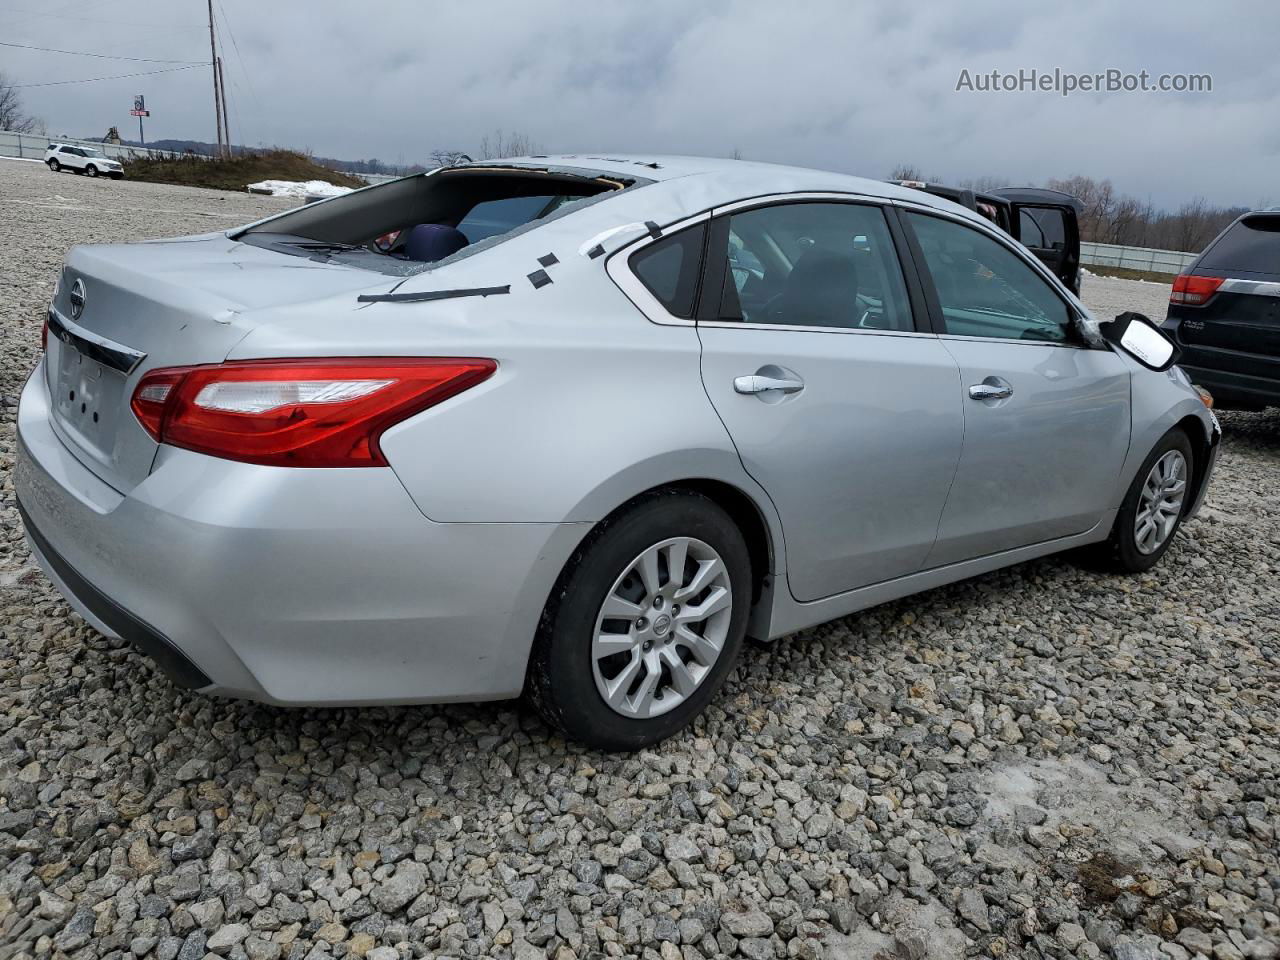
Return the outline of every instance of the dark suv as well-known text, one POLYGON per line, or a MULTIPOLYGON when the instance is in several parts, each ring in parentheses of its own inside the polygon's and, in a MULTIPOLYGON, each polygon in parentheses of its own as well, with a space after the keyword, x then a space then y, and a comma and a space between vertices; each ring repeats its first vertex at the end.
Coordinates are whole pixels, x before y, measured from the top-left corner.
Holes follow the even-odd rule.
POLYGON ((1176 339, 1183 353, 1179 363, 1195 382, 1210 391, 1219 407, 1256 410, 1280 404, 1280 209, 1245 214, 1228 226, 1175 281, 1164 329, 1176 339))

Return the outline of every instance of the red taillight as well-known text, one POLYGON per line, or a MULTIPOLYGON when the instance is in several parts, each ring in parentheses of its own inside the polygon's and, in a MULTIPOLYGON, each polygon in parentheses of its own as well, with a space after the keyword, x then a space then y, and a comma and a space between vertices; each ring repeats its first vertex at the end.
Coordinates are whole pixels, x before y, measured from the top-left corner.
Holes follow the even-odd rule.
POLYGON ((140 423, 159 442, 223 458, 266 465, 316 467, 386 466, 377 440, 387 428, 488 378, 496 368, 494 360, 473 358, 427 359, 372 358, 239 361, 220 365, 162 369, 145 374, 134 392, 131 406, 140 423))
POLYGON ((49 329, 48 318, 47 313, 42 324, 41 337, 41 348, 42 352, 47 352, 47 345, 49 329))
POLYGON ((1201 305, 1208 301, 1223 283, 1226 278, 1218 277, 1211 277, 1180 274, 1175 278, 1170 298, 1171 303, 1190 305, 1201 305))

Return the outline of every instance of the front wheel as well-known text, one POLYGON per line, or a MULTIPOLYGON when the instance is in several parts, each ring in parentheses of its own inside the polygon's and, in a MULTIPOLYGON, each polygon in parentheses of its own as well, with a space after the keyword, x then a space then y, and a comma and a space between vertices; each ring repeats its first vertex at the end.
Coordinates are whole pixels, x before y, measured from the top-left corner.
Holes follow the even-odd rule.
POLYGON ((48 162, 48 166, 51 172, 57 173, 61 170, 61 165, 57 159, 50 159, 48 162))
POLYGON ((1183 429, 1175 428, 1164 435, 1142 464, 1121 505, 1110 537, 1103 546, 1103 557, 1108 566, 1120 572, 1142 572, 1154 566, 1168 549, 1182 520, 1191 491, 1194 461, 1191 443, 1183 429))
POLYGON ((92 178, 96 178, 99 172, 96 166, 91 164, 86 167, 85 172, 88 176, 92 178))
POLYGON ((751 566, 744 538, 732 519, 710 499, 694 493, 672 491, 646 496, 604 524, 576 553, 549 599, 531 655, 526 694, 545 719, 570 737, 604 750, 636 750, 661 740, 684 727, 707 706, 734 665, 743 641, 751 597, 751 566))

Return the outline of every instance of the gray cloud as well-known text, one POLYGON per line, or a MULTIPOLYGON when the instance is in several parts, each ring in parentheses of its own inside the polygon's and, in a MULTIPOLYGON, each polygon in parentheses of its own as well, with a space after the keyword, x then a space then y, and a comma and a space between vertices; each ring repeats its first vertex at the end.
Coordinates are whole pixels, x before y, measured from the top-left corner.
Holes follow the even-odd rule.
MULTIPOLYGON (((1221 203, 1280 202, 1280 146, 1271 125, 1280 112, 1280 61, 1270 48, 1280 28, 1280 6, 1267 2, 1020 4, 1001 2, 765 2, 529 3, 373 4, 222 0, 238 49, 222 36, 231 97, 233 136, 242 142, 308 147, 325 156, 422 161, 433 148, 471 149, 494 128, 525 131, 547 150, 728 154, 883 176, 900 161, 953 180, 990 174, 1028 183, 1076 173, 1111 178, 1120 189, 1171 207, 1196 194, 1221 203), (1056 68, 1080 73, 1105 70, 1211 73, 1215 88, 1208 94, 1079 94, 955 92, 959 72, 1056 68)), ((0 40, 149 57, 207 58, 201 3, 89 0, 40 6, 40 0, 15 0, 0 10, 0 40)), ((195 70, 152 77, 26 90, 27 103, 57 134, 102 134, 110 124, 131 130, 130 96, 144 91, 153 112, 149 136, 212 139, 212 97, 207 70, 195 70)), ((149 65, 4 49, 0 64, 18 83, 124 73, 149 65)))

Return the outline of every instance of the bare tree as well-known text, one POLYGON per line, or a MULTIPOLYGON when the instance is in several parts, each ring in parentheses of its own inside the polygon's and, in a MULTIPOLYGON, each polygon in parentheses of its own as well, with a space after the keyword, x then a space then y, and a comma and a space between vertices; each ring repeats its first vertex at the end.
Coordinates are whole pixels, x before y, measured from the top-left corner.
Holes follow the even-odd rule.
POLYGON ((1143 205, 1136 198, 1129 196, 1122 196, 1115 201, 1110 212, 1107 227, 1107 242, 1115 244, 1129 244, 1137 242, 1135 235, 1138 218, 1143 214, 1143 205))
POLYGON ((542 148, 534 142, 528 134, 520 132, 505 133, 501 128, 481 138, 478 154, 479 159, 494 159, 533 155, 540 153, 542 148))
POLYGON ((1219 232, 1246 209, 1237 207, 1212 207, 1201 197, 1187 201, 1175 212, 1157 211, 1150 202, 1140 201, 1131 196, 1117 193, 1109 180, 1098 181, 1086 176, 1074 176, 1064 180, 1050 180, 1049 187, 1077 197, 1083 205, 1080 221, 1081 239, 1086 241, 1159 248, 1197 253, 1219 232))
POLYGON ((0 129, 21 133, 33 133, 42 131, 44 126, 41 120, 26 113, 23 108, 19 91, 9 80, 5 74, 0 73, 0 129))
POLYGON ((893 168, 889 175, 888 179, 892 181, 911 180, 916 181, 920 181, 924 179, 919 169, 910 164, 900 163, 893 168))
POLYGON ((1176 249, 1186 251, 1200 251, 1214 235, 1212 224, 1212 212, 1203 197, 1197 197, 1181 205, 1176 215, 1175 236, 1178 243, 1176 249))
POLYGON ((435 167, 448 167, 455 166, 461 163, 468 162, 473 158, 461 151, 453 150, 436 149, 431 152, 430 159, 435 167))

